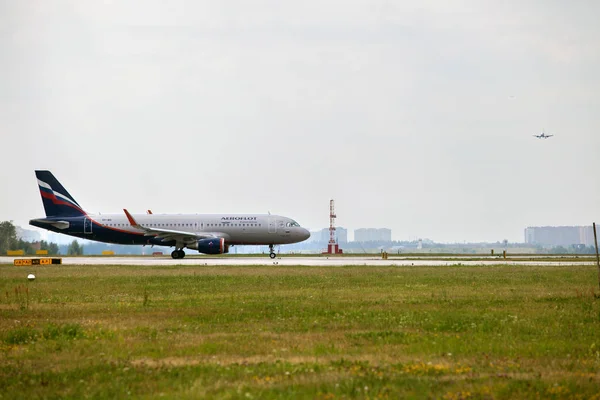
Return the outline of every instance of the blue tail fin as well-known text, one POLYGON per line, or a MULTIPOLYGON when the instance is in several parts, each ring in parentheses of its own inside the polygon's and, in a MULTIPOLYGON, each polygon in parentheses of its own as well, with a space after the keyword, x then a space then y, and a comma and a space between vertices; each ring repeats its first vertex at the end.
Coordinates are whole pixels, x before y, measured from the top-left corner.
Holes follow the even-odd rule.
POLYGON ((64 217, 83 216, 87 215, 75 200, 59 182, 50 171, 35 171, 45 211, 47 217, 64 217))

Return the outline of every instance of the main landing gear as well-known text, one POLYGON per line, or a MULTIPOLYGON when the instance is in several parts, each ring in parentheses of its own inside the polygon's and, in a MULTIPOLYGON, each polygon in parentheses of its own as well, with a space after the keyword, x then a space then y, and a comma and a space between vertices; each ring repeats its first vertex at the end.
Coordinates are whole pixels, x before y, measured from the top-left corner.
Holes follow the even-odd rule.
POLYGON ((276 255, 273 248, 275 246, 272 244, 269 245, 270 254, 270 258, 273 259, 277 256, 276 255))
POLYGON ((175 249, 171 254, 171 255, 173 259, 183 259, 185 256, 185 252, 181 249, 175 249))

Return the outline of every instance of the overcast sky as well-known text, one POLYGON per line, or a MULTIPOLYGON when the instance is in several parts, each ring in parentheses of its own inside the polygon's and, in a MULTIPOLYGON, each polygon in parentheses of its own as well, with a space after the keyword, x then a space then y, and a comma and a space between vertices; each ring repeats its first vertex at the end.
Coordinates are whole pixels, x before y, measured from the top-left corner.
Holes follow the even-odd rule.
POLYGON ((289 216, 311 230, 328 226, 329 198, 336 200, 338 224, 352 230, 362 227, 389 227, 395 240, 427 238, 440 242, 522 240, 524 227, 546 225, 582 225, 600 221, 600 23, 600 2, 593 0, 446 1, 308 0, 291 2, 278 0, 232 1, 20 1, 0 0, 0 219, 24 224, 44 214, 33 170, 50 169, 87 212, 119 212, 124 208, 140 213, 149 208, 158 213, 274 213, 289 216), (532 137, 543 130, 557 136, 545 140, 532 137))

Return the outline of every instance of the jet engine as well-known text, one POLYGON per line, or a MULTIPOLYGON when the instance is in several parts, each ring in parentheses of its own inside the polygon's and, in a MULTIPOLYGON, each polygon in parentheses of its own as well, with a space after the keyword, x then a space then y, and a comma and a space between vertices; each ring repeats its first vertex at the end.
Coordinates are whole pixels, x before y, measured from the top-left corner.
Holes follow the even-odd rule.
POLYGON ((202 239, 198 240, 196 244, 198 252, 206 254, 221 254, 229 252, 229 246, 225 244, 225 238, 208 238, 206 239, 202 239))

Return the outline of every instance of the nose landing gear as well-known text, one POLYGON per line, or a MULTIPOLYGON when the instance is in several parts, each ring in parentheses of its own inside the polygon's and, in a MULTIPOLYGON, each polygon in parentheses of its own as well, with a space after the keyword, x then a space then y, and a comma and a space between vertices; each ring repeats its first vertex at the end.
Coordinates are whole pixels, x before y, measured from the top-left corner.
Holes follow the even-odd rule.
POLYGON ((271 259, 273 259, 277 256, 276 255, 273 248, 275 246, 272 244, 269 245, 270 254, 271 255, 269 255, 271 259))

